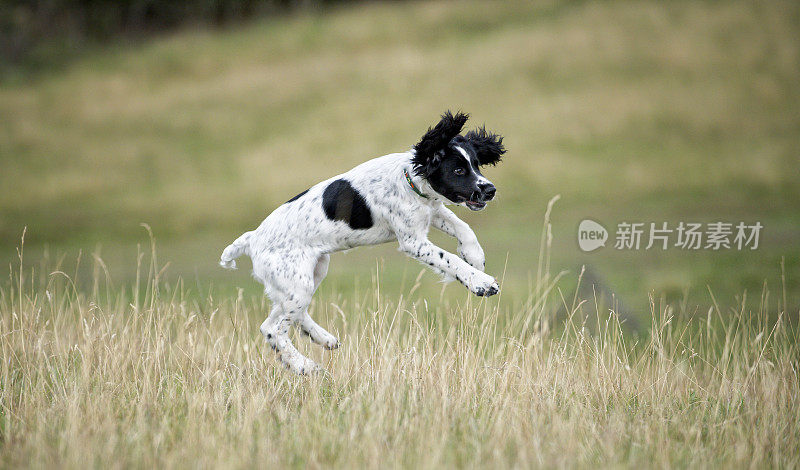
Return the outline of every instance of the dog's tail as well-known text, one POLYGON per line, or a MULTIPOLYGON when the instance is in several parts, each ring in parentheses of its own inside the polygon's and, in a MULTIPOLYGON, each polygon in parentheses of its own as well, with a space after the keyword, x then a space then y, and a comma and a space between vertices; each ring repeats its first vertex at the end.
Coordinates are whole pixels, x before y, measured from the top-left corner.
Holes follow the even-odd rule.
POLYGON ((226 247, 221 255, 220 262, 220 266, 227 269, 236 269, 236 264, 235 259, 239 257, 243 254, 249 254, 248 250, 249 248, 249 241, 254 231, 246 232, 236 239, 233 243, 226 247))

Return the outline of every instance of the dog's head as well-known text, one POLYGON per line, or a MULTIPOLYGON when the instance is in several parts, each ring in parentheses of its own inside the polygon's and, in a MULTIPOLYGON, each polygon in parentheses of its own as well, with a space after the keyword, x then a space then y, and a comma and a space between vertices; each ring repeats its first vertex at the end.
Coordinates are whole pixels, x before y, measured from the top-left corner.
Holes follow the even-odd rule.
POLYGON ((452 202, 476 211, 483 209, 496 193, 496 187, 478 170, 481 166, 497 164, 506 151, 503 145, 501 136, 487 131, 484 127, 468 132, 462 137, 460 133, 469 116, 460 112, 453 114, 448 110, 435 127, 429 129, 418 144, 414 145, 415 154, 412 161, 415 174, 424 178, 436 192, 452 202))

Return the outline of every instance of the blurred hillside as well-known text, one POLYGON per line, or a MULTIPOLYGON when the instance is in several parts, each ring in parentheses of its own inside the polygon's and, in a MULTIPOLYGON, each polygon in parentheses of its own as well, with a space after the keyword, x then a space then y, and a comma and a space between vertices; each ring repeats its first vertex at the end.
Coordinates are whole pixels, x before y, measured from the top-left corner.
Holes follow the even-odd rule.
POLYGON ((153 0, 4 0, 0 5, 0 57, 4 62, 23 63, 27 67, 45 67, 53 62, 62 63, 64 56, 79 53, 81 49, 101 41, 140 40, 153 35, 188 27, 221 27, 235 25, 254 18, 291 13, 300 10, 322 7, 341 2, 341 0, 186 0, 179 2, 168 2, 153 0))
MULTIPOLYGON (((94 250, 99 245, 116 281, 133 276, 137 243, 147 241, 140 222, 150 223, 159 242, 161 259, 171 261, 169 272, 202 285, 241 286, 254 293, 259 289, 244 269, 233 275, 216 268, 219 251, 240 233, 257 225, 274 207, 310 185, 375 156, 408 149, 446 108, 471 112, 470 127, 482 124, 505 135, 509 152, 503 164, 484 172, 499 187, 499 199, 482 213, 457 212, 474 227, 487 252, 487 270, 503 278, 504 295, 524 299, 535 273, 545 204, 554 194, 562 194, 553 212, 553 270, 577 272, 584 263, 634 310, 643 311, 649 293, 702 307, 710 303, 709 286, 723 305, 733 305, 744 290, 756 300, 765 281, 773 294, 781 292, 781 258, 785 259, 789 302, 800 305, 800 190, 797 184, 800 150, 800 5, 794 1, 670 2, 647 1, 560 3, 439 1, 356 5, 265 19, 234 30, 191 30, 132 46, 116 42, 86 51, 61 68, 48 72, 7 75, 0 91, 0 257, 5 264, 14 259, 23 227, 27 226, 26 259, 32 264, 46 252, 54 256, 94 250), (760 221, 765 227, 758 251, 618 251, 608 247, 587 255, 577 248, 576 232, 579 221, 589 217, 612 229, 621 221, 666 222, 760 221)), ((388 245, 335 256, 324 288, 332 291, 368 285, 378 270, 387 293, 408 290, 421 268, 388 245)), ((424 292, 439 295, 434 275, 426 274, 424 292)), ((458 286, 450 286, 447 295, 464 295, 458 286)), ((436 236, 448 248, 454 243, 436 236)))

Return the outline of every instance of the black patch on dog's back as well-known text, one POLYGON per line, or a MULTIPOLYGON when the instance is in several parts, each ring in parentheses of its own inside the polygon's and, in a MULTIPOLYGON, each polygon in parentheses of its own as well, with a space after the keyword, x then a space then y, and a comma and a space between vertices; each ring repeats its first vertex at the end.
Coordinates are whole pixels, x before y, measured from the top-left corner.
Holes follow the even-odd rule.
POLYGON ((322 203, 323 209, 327 217, 331 220, 340 220, 346 222, 353 229, 367 229, 373 226, 373 222, 370 211, 363 196, 357 191, 352 186, 349 182, 343 179, 339 179, 332 182, 324 189, 322 203))
POLYGON ((301 192, 287 201, 285 202, 288 203, 292 202, 298 199, 304 195, 308 192, 308 189, 301 192))

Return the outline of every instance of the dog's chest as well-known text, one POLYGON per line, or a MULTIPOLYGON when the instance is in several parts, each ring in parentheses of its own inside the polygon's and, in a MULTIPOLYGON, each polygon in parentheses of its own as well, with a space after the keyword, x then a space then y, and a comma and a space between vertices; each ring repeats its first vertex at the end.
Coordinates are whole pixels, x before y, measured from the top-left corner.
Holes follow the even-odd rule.
POLYGON ((374 224, 369 228, 365 229, 353 229, 343 224, 337 224, 337 227, 329 233, 330 251, 335 251, 348 250, 359 246, 380 244, 388 242, 396 239, 394 232, 383 220, 376 220, 374 224))

